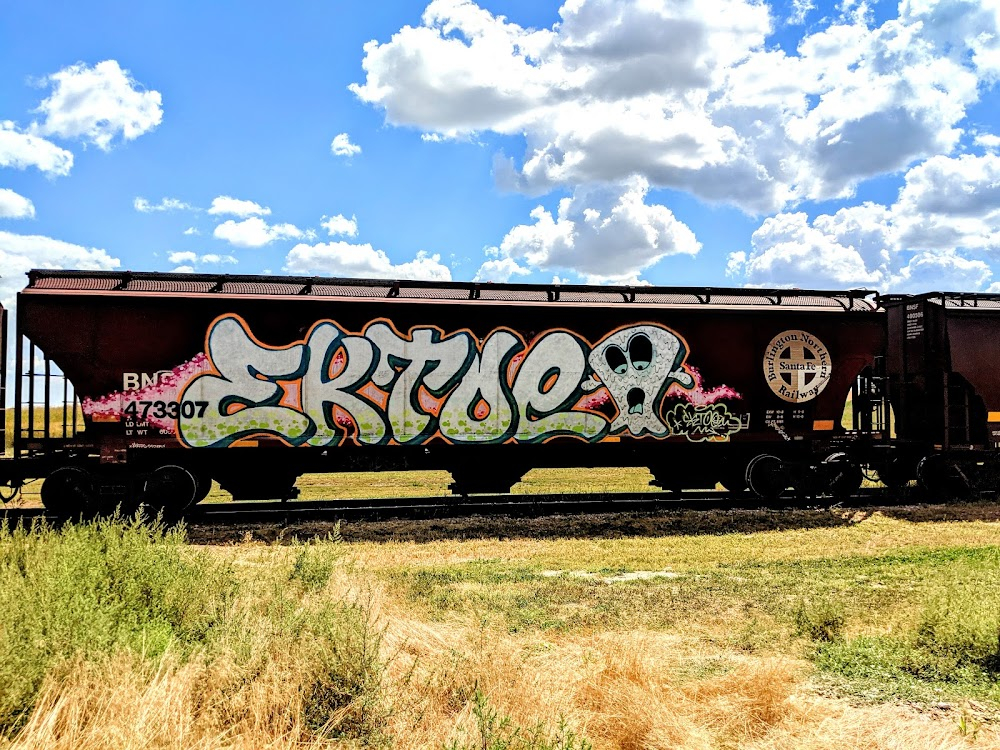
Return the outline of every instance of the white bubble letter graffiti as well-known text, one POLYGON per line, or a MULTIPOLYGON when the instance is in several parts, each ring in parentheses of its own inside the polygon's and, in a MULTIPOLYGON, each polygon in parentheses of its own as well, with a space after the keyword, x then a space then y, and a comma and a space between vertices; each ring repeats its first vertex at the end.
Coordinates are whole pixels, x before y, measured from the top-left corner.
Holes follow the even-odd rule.
POLYGON ((308 350, 308 365, 302 380, 301 390, 302 410, 317 425, 316 432, 307 442, 311 446, 338 445, 346 432, 346 426, 337 427, 334 406, 339 407, 349 414, 358 429, 358 441, 372 445, 382 442, 386 435, 385 423, 380 412, 369 402, 356 394, 356 390, 367 382, 376 357, 376 352, 371 342, 366 338, 347 335, 333 322, 323 322, 314 327, 306 343, 308 350), (338 351, 342 355, 337 362, 338 351))
POLYGON ((208 401, 204 414, 177 419, 178 437, 190 447, 226 446, 245 436, 259 433, 276 435, 295 445, 300 444, 312 434, 313 422, 293 408, 281 405, 285 391, 277 381, 289 381, 301 378, 305 348, 300 344, 280 349, 270 349, 256 343, 239 318, 228 316, 214 322, 208 337, 208 357, 218 374, 205 374, 195 377, 185 388, 179 400, 208 401))
POLYGON ((455 384, 458 376, 464 372, 475 349, 471 336, 463 331, 441 341, 441 332, 437 328, 425 327, 412 329, 410 338, 402 337, 387 324, 380 322, 369 326, 364 333, 380 351, 378 365, 372 375, 373 383, 390 392, 386 409, 393 436, 400 444, 423 442, 434 430, 431 417, 420 403, 419 390, 422 385, 431 396, 440 397, 455 384))
POLYGON ((535 343, 517 370, 512 389, 514 399, 521 413, 516 433, 517 441, 536 442, 557 434, 571 434, 593 441, 607 429, 608 422, 602 415, 583 411, 570 411, 581 394, 580 385, 587 368, 586 350, 579 340, 567 332, 557 331, 545 335, 535 343))
POLYGON ((506 372, 511 359, 521 347, 520 340, 507 331, 497 330, 492 333, 483 345, 481 354, 476 354, 457 387, 448 396, 441 408, 439 416, 440 429, 443 436, 454 442, 503 442, 513 431, 517 413, 513 397, 506 385, 506 372), (476 412, 482 406, 485 414, 476 412))

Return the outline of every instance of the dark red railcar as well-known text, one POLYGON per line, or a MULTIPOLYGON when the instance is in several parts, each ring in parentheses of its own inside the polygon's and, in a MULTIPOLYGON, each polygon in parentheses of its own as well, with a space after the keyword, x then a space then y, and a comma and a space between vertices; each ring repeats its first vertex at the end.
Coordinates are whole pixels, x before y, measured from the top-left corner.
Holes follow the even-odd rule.
POLYGON ((887 312, 888 348, 886 363, 887 388, 895 414, 894 464, 887 476, 896 485, 915 477, 934 496, 965 494, 971 489, 995 489, 998 485, 997 447, 1000 439, 1000 294, 932 293, 917 295, 890 295, 879 297, 887 312))
POLYGON ((489 284, 45 270, 29 272, 29 285, 18 297, 15 459, 6 463, 7 481, 44 476, 43 500, 56 509, 104 503, 127 496, 195 502, 214 478, 237 498, 291 497, 296 477, 303 472, 431 468, 450 470, 456 494, 505 491, 532 467, 648 466, 661 488, 710 487, 717 481, 740 490, 746 478, 760 494, 774 494, 789 485, 788 466, 810 465, 835 449, 848 392, 885 346, 884 315, 867 292, 489 284))

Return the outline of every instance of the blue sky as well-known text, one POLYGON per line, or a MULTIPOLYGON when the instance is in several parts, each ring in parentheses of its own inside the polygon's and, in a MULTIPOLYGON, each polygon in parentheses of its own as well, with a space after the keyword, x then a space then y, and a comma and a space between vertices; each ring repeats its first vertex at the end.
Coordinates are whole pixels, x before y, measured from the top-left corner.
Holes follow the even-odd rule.
POLYGON ((895 291, 1000 289, 1000 129, 996 81, 1000 73, 1000 2, 937 0, 760 3, 747 0, 434 2, 81 3, 8 0, 0 10, 0 296, 8 304, 31 266, 512 281, 876 288, 895 291))

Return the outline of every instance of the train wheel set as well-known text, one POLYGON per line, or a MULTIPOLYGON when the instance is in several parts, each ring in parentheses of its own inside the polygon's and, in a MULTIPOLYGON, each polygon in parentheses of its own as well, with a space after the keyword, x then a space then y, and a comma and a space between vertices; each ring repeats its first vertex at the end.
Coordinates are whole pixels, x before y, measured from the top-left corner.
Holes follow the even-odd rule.
POLYGON ((296 478, 305 473, 424 469, 449 470, 456 503, 482 493, 505 494, 531 468, 577 467, 582 476, 616 466, 648 467, 655 486, 672 493, 716 487, 778 504, 797 497, 850 498, 868 477, 897 492, 916 482, 930 500, 957 499, 1000 487, 999 295, 980 294, 879 295, 861 290, 810 290, 568 286, 35 270, 18 298, 17 331, 9 338, 3 313, 3 349, 14 343, 13 455, 0 463, 0 483, 13 488, 40 478, 42 502, 54 514, 94 513, 143 505, 180 516, 204 499, 215 480, 237 500, 294 500, 296 478))

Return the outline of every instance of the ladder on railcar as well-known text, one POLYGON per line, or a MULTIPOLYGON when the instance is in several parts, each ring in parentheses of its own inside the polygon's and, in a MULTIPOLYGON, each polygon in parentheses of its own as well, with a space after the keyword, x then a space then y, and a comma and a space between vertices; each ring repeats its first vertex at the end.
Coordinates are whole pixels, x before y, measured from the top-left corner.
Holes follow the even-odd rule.
POLYGON ((852 427, 854 431, 868 435, 879 434, 888 438, 887 433, 891 428, 888 382, 885 372, 884 357, 880 356, 876 358, 874 367, 866 367, 853 382, 851 395, 852 409, 852 427))

